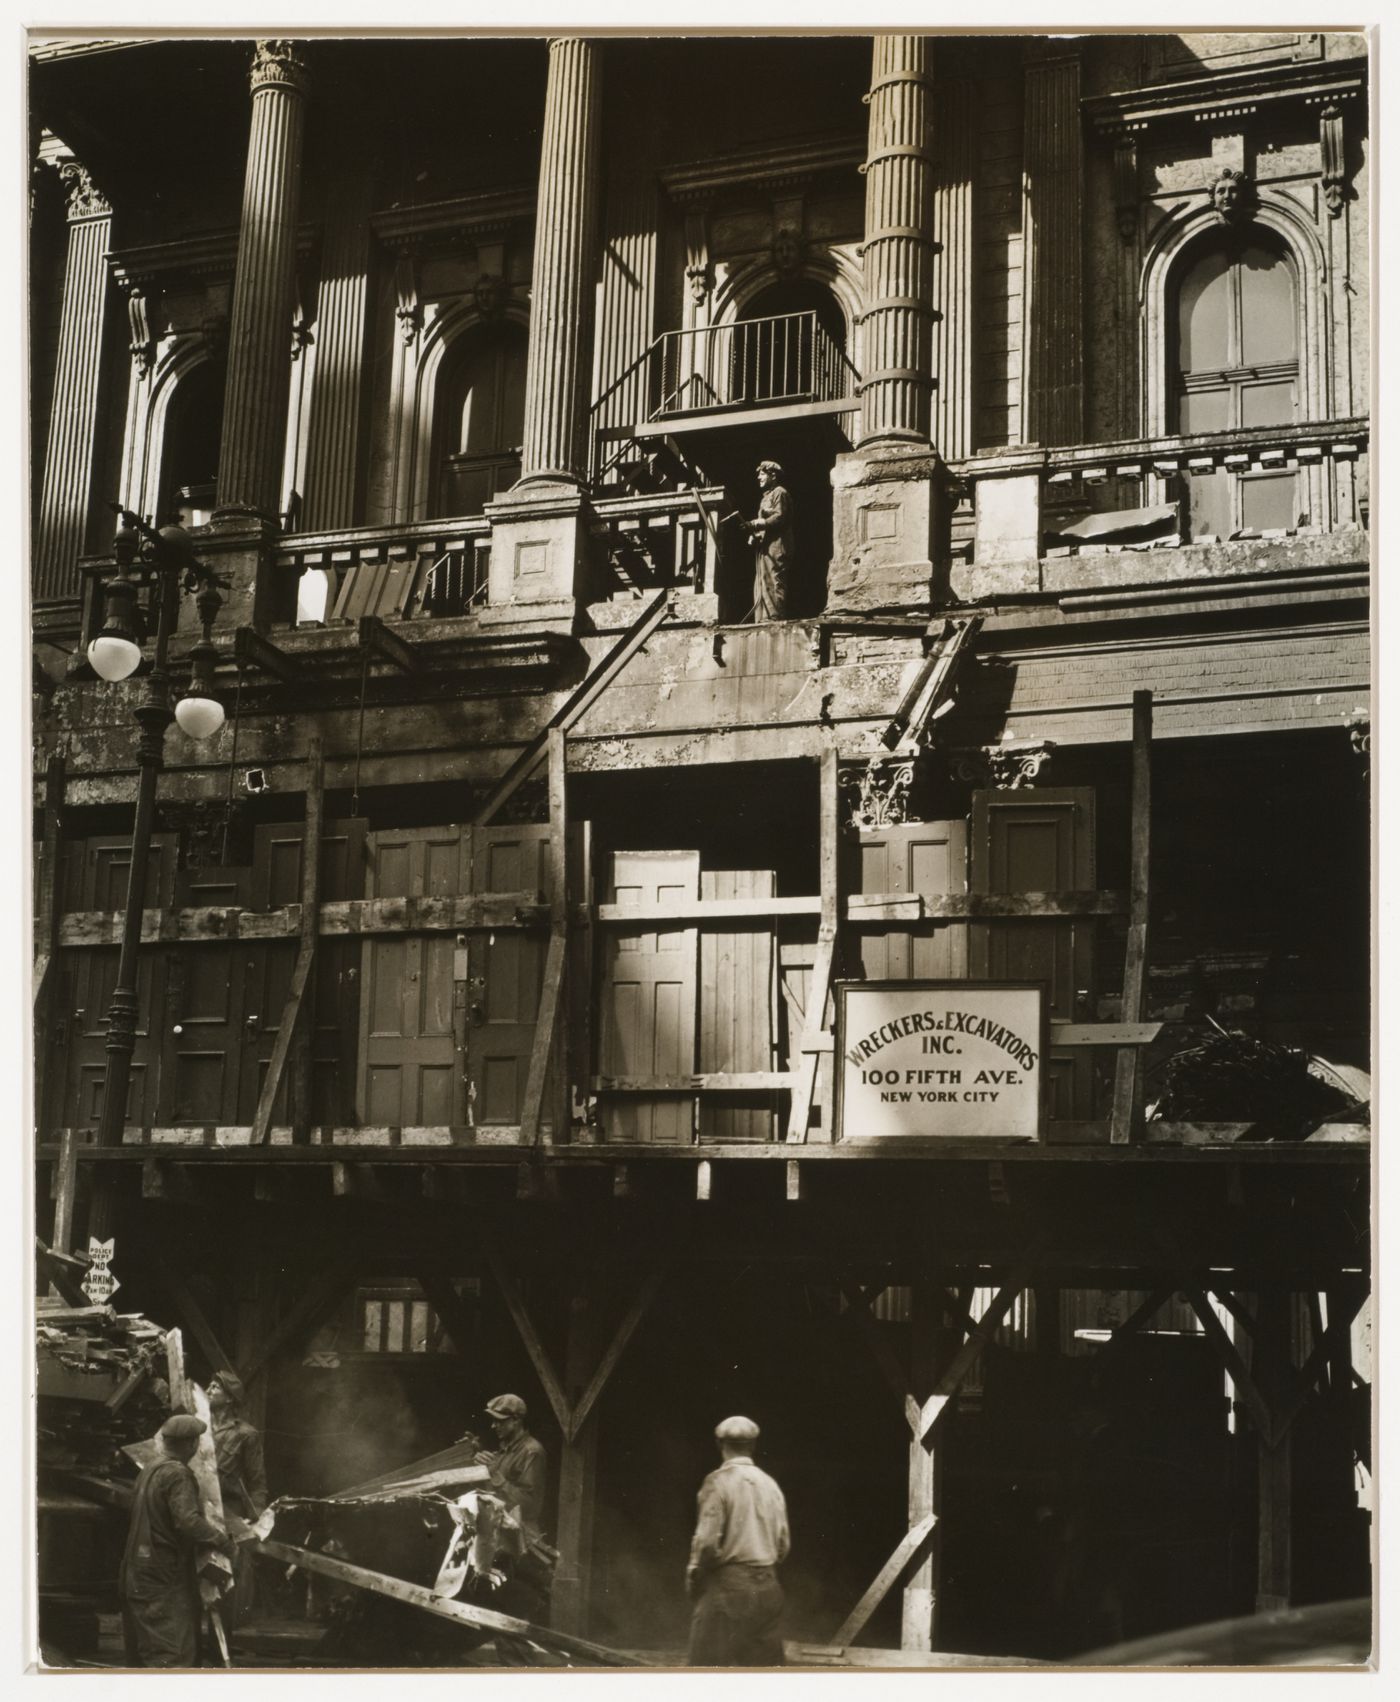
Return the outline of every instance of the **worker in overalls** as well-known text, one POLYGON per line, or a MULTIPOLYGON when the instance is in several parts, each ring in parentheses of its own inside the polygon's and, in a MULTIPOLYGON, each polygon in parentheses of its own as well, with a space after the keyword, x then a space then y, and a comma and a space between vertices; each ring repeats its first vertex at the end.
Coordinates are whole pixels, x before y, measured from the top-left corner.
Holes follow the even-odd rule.
POLYGON ((142 1469, 135 1490, 129 1532, 119 1576, 127 1664, 147 1668, 185 1668, 198 1666, 201 1607, 195 1557, 200 1546, 214 1546, 232 1556, 234 1541, 204 1516, 199 1486, 189 1465, 206 1427, 201 1419, 184 1413, 167 1418, 157 1436, 158 1457, 142 1469))

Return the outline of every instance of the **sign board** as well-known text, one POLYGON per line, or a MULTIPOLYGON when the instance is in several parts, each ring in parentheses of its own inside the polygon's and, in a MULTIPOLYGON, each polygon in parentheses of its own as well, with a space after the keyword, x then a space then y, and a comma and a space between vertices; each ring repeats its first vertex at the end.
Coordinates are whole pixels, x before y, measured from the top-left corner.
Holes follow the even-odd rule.
POLYGON ((121 1285, 110 1268, 114 1249, 114 1237, 101 1242, 95 1238, 90 1238, 88 1251, 89 1267, 80 1286, 92 1305, 108 1305, 116 1291, 121 1285))
POLYGON ((976 1140, 1036 1139, 1041 1133, 1048 1021, 1042 984, 951 980, 843 982, 836 985, 836 1138, 845 1140, 889 1137, 976 1140))

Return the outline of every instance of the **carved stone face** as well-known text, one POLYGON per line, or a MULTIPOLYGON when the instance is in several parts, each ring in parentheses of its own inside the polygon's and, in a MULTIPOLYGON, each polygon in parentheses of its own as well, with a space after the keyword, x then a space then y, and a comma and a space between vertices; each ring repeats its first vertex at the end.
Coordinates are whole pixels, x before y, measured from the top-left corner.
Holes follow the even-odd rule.
POLYGON ((794 274, 800 267, 802 259, 802 243, 796 232, 786 228, 779 231, 775 236, 772 248, 772 256, 775 269, 783 276, 794 274))
POLYGON ((1225 220, 1231 221, 1237 218, 1245 211, 1247 180, 1244 175, 1225 167, 1213 185, 1211 192, 1213 205, 1217 213, 1225 220))
POLYGON ((485 274, 478 278, 474 288, 474 295, 478 311, 483 318, 491 318, 501 309, 504 299, 504 281, 495 275, 485 274))

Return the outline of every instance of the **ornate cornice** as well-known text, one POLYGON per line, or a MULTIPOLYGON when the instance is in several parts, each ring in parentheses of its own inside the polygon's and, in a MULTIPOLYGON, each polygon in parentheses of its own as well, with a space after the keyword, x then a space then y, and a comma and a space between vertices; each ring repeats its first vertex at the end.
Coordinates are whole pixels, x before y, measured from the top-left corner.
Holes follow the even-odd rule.
POLYGON ((1316 98, 1349 99, 1365 93, 1368 72, 1366 59, 1351 59, 1252 67, 1152 87, 1085 97, 1080 107, 1093 132, 1106 139, 1225 119, 1249 117, 1263 107, 1275 111, 1290 104, 1303 105, 1316 98))
POLYGON ((306 93, 309 82, 306 64, 301 55, 300 44, 293 40, 275 39, 258 39, 255 45, 253 61, 250 71, 250 87, 254 93, 273 86, 283 86, 301 94, 306 93))
POLYGON ((866 140, 863 134, 818 137, 783 145, 732 153, 671 168, 660 173, 660 185, 670 198, 681 203, 703 201, 735 189, 770 191, 793 187, 818 177, 843 172, 853 172, 865 160, 866 140))
POLYGON ((462 239, 479 243, 533 222, 537 197, 529 188, 515 188, 413 206, 389 208, 371 215, 370 228, 378 241, 391 249, 420 248, 462 239))
MULTIPOLYGON (((236 270, 238 231, 233 229, 173 242, 109 251, 107 259, 114 280, 123 289, 168 287, 169 280, 178 277, 198 279, 231 280, 236 270)), ((298 261, 303 263, 317 247, 317 233, 314 227, 306 225, 299 228, 297 238, 298 261)))

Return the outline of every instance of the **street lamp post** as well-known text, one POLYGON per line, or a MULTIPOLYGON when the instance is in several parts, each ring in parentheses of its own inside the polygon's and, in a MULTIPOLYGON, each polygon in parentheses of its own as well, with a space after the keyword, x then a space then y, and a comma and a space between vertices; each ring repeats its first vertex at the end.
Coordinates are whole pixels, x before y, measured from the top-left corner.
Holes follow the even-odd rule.
POLYGON ((217 576, 195 558, 188 534, 178 525, 155 530, 131 512, 118 508, 122 523, 112 546, 119 573, 107 586, 105 627, 88 648, 89 660, 100 677, 115 681, 128 677, 140 663, 140 623, 136 607, 140 568, 154 581, 155 635, 153 663, 134 713, 139 728, 137 794, 119 961, 105 1040, 107 1063, 98 1138, 102 1145, 120 1144, 123 1132, 138 1014, 137 966, 158 776, 162 769, 165 733, 173 718, 193 737, 210 736, 223 724, 224 710, 212 693, 213 647, 210 628, 220 605, 217 576), (192 684, 171 713, 168 649, 182 590, 196 593, 203 638, 191 651, 192 684))

